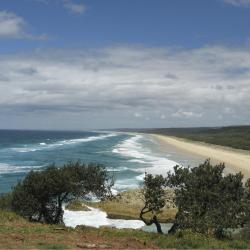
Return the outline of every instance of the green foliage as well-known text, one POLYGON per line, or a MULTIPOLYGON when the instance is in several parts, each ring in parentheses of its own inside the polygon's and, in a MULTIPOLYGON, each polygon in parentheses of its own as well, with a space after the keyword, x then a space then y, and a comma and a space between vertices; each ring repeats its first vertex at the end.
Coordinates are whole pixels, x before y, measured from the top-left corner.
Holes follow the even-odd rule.
POLYGON ((250 178, 246 181, 245 186, 245 198, 244 196, 245 206, 246 215, 245 219, 246 223, 250 224, 250 178))
POLYGON ((238 149, 250 150, 250 126, 230 126, 228 127, 212 127, 208 128, 204 127, 200 128, 173 128, 151 129, 143 129, 138 131, 141 132, 152 133, 157 134, 166 135, 184 138, 192 140, 197 141, 219 145, 226 146, 238 149))
POLYGON ((241 235, 243 239, 247 239, 250 240, 250 179, 248 179, 245 184, 245 195, 244 200, 245 210, 245 214, 244 227, 241 231, 241 235))
POLYGON ((0 209, 5 210, 11 210, 11 209, 12 193, 8 193, 0 195, 0 209))
POLYGON ((161 211, 162 213, 162 209, 165 205, 165 196, 164 187, 166 186, 166 182, 165 177, 164 179, 162 175, 158 175, 154 176, 146 173, 144 180, 143 192, 144 202, 144 206, 141 211, 140 216, 140 217, 144 222, 146 225, 150 225, 155 224, 159 233, 162 233, 161 227, 159 222, 157 216, 161 211), (148 221, 143 217, 144 215, 149 213, 153 214, 152 215, 152 218, 148 221))
POLYGON ((158 175, 154 176, 150 174, 146 174, 144 180, 143 193, 145 205, 145 207, 149 210, 154 214, 155 214, 159 213, 161 209, 165 206, 165 195, 164 188, 166 185, 166 181, 163 177, 162 175, 158 175))
POLYGON ((241 225, 245 214, 244 197, 245 195, 242 181, 243 175, 239 173, 237 174, 230 174, 226 176, 223 176, 224 164, 212 166, 207 159, 204 163, 194 168, 186 168, 175 166, 173 174, 169 173, 167 179, 168 185, 174 187, 176 196, 175 201, 178 208, 174 227, 182 229, 191 229, 195 232, 207 234, 212 233, 219 237, 225 236, 226 230, 230 228, 236 228, 241 225))
POLYGON ((76 211, 90 211, 90 209, 82 202, 84 201, 77 200, 73 200, 69 202, 65 207, 67 210, 76 211))
POLYGON ((78 162, 70 162, 60 168, 59 168, 54 165, 49 166, 46 170, 38 172, 31 171, 22 182, 19 182, 14 188, 12 194, 12 208, 17 213, 30 220, 39 221, 54 224, 62 223, 63 212, 62 207, 63 202, 67 202, 72 199, 83 196, 91 192, 101 198, 110 194, 110 189, 113 183, 111 182, 109 177, 105 168, 97 165, 85 165, 78 162))

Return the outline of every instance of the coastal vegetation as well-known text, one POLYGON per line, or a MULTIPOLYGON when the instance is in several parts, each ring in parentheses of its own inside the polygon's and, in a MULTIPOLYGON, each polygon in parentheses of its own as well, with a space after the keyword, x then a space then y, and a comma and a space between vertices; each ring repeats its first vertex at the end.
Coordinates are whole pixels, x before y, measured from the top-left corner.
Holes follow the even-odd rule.
POLYGON ((175 202, 178 209, 173 227, 168 232, 173 233, 177 231, 177 229, 190 229, 194 232, 205 234, 212 234, 218 238, 228 237, 229 230, 243 227, 250 219, 249 214, 249 195, 248 184, 250 180, 248 180, 244 189, 243 178, 242 173, 224 175, 223 171, 225 167, 223 164, 212 166, 209 160, 206 160, 205 162, 197 167, 191 168, 186 168, 178 166, 174 167, 174 173, 169 173, 166 179, 168 185, 175 189, 175 202))
POLYGON ((239 149, 246 150, 250 150, 250 126, 229 126, 227 127, 207 127, 197 128, 165 128, 149 129, 131 130, 122 130, 124 131, 139 132, 157 134, 162 135, 173 136, 182 138, 190 140, 203 142, 211 144, 219 145, 239 149))
POLYGON ((150 174, 146 174, 144 179, 145 197, 145 204, 141 212, 140 218, 148 225, 155 224, 157 228, 158 233, 162 233, 161 227, 157 219, 157 215, 165 205, 165 201, 163 188, 166 186, 173 188, 175 192, 175 203, 177 211, 173 225, 168 233, 173 234, 185 230, 191 230, 192 232, 199 233, 206 235, 212 235, 219 239, 226 238, 230 238, 232 233, 237 229, 241 229, 242 238, 250 239, 249 229, 250 219, 250 178, 243 184, 243 175, 240 173, 224 175, 225 164, 223 163, 213 166, 208 159, 197 167, 192 168, 188 167, 178 166, 174 166, 174 172, 169 172, 166 178, 160 175, 154 177, 150 174), (142 218, 143 212, 146 208, 148 212, 152 212, 153 218, 148 222, 142 218))
POLYGON ((80 200, 75 200, 68 202, 65 207, 67 209, 73 211, 90 211, 90 209, 80 200))
POLYGON ((168 173, 165 177, 158 175, 145 174, 144 182, 141 189, 123 192, 114 197, 110 194, 113 183, 113 179, 103 166, 96 165, 86 165, 79 162, 70 162, 59 168, 53 165, 42 171, 30 172, 25 179, 16 185, 10 193, 0 197, 0 245, 6 248, 39 248, 43 249, 92 248, 170 248, 181 249, 185 248, 222 249, 245 249, 250 247, 250 178, 244 184, 242 173, 224 175, 224 164, 212 165, 208 159, 205 162, 194 168, 175 166, 174 171, 168 173), (108 212, 110 217, 121 219, 141 218, 148 225, 155 224, 159 234, 144 232, 140 230, 120 230, 112 228, 103 227, 96 229, 84 226, 79 226, 75 229, 65 227, 62 222, 63 209, 60 203, 67 203, 67 209, 78 211, 87 211, 89 205, 100 208, 108 212), (163 235, 160 224, 168 217, 174 224, 167 235, 163 235), (82 198, 91 192, 102 201, 93 203, 86 201, 82 203, 82 198), (136 199, 138 203, 133 204, 136 199))
POLYGON ((158 175, 154 176, 151 174, 146 174, 144 180, 143 193, 144 201, 144 205, 140 213, 140 219, 148 226, 155 224, 158 233, 163 234, 161 227, 161 225, 159 222, 158 216, 162 211, 162 210, 166 203, 165 200, 165 194, 164 189, 166 186, 166 182, 165 178, 161 175, 158 175), (149 220, 144 217, 147 213, 151 215, 149 220))
POLYGON ((26 176, 24 180, 18 183, 13 189, 12 193, 11 208, 18 214, 31 221, 45 222, 51 224, 58 224, 63 223, 63 211, 62 206, 63 204, 79 197, 92 193, 99 198, 103 198, 109 196, 111 193, 110 189, 112 185, 112 182, 105 168, 97 165, 86 165, 79 162, 70 162, 59 168, 54 165, 52 165, 43 171, 36 172, 32 171, 26 176))

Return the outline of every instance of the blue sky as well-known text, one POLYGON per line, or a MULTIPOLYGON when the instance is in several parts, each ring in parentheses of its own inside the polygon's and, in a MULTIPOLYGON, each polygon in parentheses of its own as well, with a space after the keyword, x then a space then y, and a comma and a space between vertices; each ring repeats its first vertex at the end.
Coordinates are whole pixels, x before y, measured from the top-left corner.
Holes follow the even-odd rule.
POLYGON ((0 116, 2 128, 76 129, 93 128, 134 127, 210 126, 240 124, 249 124, 250 96, 250 84, 248 80, 250 75, 250 0, 36 0, 0 0, 0 92, 0 116))
POLYGON ((11 12, 18 16, 23 18, 26 23, 27 32, 35 36, 44 35, 48 36, 48 40, 36 41, 29 39, 21 39, 15 40, 7 38, 1 41, 1 50, 3 53, 7 51, 17 51, 31 49, 39 47, 84 48, 88 47, 107 46, 115 44, 142 44, 148 46, 180 46, 186 48, 191 48, 198 47, 209 44, 225 44, 232 45, 245 44, 248 40, 250 36, 250 31, 248 27, 250 23, 250 9, 247 5, 238 7, 223 0, 150 0, 110 0, 102 1, 98 0, 72 1, 68 2, 84 6, 84 10, 80 13, 72 11, 64 7, 66 1, 60 0, 1 0, 0 5, 0 9, 6 11, 11 12))

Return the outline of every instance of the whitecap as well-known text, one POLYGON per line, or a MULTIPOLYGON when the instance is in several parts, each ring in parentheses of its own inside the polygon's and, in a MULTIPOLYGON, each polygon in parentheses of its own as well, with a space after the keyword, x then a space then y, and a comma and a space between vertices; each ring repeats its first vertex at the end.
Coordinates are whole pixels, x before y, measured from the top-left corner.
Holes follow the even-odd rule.
POLYGON ((125 190, 138 188, 138 183, 133 179, 125 179, 121 180, 117 180, 114 185, 114 188, 120 191, 124 191, 125 190))
POLYGON ((5 163, 0 163, 0 172, 1 174, 14 173, 23 173, 28 172, 33 169, 38 169, 44 167, 42 166, 18 166, 12 165, 5 163))
MULTIPOLYGON (((145 137, 142 135, 135 135, 130 138, 123 141, 115 146, 112 151, 114 153, 119 154, 125 157, 129 158, 128 162, 133 162, 142 164, 143 168, 134 168, 133 171, 140 172, 145 172, 150 173, 155 175, 157 174, 161 174, 166 175, 168 171, 172 171, 174 166, 178 164, 177 162, 168 159, 168 158, 157 155, 159 154, 154 153, 148 148, 146 148, 143 144, 143 142, 152 140, 145 137)), ((142 177, 137 177, 140 178, 142 177)))
POLYGON ((127 167, 119 167, 115 168, 107 168, 107 171, 112 172, 117 172, 129 170, 129 168, 127 167))
POLYGON ((18 148, 11 148, 11 150, 21 153, 34 152, 38 150, 38 148, 30 147, 22 147, 18 148))
POLYGON ((139 181, 143 181, 145 176, 145 173, 142 174, 137 176, 136 175, 136 179, 139 181))
POLYGON ((131 159, 133 160, 129 160, 129 162, 138 163, 147 163, 147 162, 142 160, 136 159, 131 159))
POLYGON ((62 142, 65 144, 72 144, 76 143, 89 142, 99 140, 101 140, 111 137, 118 135, 115 133, 110 133, 112 134, 107 134, 96 136, 92 136, 85 138, 76 139, 66 140, 62 142))
POLYGON ((64 146, 66 145, 77 144, 81 143, 94 141, 99 140, 103 140, 107 138, 112 137, 117 135, 116 133, 112 133, 108 134, 105 133, 104 135, 95 136, 91 136, 86 138, 82 138, 65 140, 58 141, 54 143, 45 143, 43 142, 36 144, 28 146, 26 145, 23 147, 19 147, 11 148, 11 150, 21 153, 36 152, 34 151, 42 150, 46 150, 51 148, 64 146))

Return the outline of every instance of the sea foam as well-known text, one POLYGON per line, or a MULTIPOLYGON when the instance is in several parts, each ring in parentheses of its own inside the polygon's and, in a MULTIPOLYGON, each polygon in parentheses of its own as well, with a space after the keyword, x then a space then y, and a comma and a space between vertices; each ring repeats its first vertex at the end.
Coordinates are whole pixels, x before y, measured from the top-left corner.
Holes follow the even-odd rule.
POLYGON ((111 219, 107 218, 107 213, 95 208, 89 207, 90 211, 71 211, 64 208, 64 214, 63 219, 66 226, 75 228, 78 225, 82 225, 94 227, 99 228, 100 226, 104 226, 115 227, 120 229, 125 228, 137 229, 141 228, 146 225, 141 221, 139 220, 129 220, 115 219, 111 219))
MULTIPOLYGON (((177 162, 168 159, 168 158, 160 156, 152 151, 148 148, 143 145, 147 140, 152 141, 148 137, 141 135, 135 135, 130 138, 123 141, 117 145, 112 151, 114 153, 119 154, 125 157, 127 157, 129 162, 133 162, 137 163, 142 164, 143 168, 134 168, 133 171, 140 172, 145 172, 153 174, 161 174, 166 175, 167 171, 172 171, 174 166, 178 164, 177 162)), ((137 177, 137 180, 142 180, 142 175, 137 177)))
POLYGON ((52 143, 54 142, 50 143, 41 142, 37 144, 30 145, 26 145, 22 147, 17 147, 11 148, 12 150, 20 153, 24 153, 33 152, 41 150, 47 150, 52 148, 64 146, 69 145, 82 143, 94 141, 99 140, 103 140, 107 138, 112 137, 117 135, 118 134, 114 133, 107 134, 106 133, 98 136, 91 136, 86 138, 72 139, 66 140, 62 140, 52 143))
POLYGON ((44 166, 16 166, 4 163, 0 163, 0 174, 13 173, 22 173, 29 172, 30 170, 42 168, 44 166))

